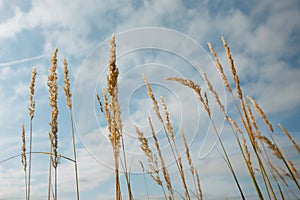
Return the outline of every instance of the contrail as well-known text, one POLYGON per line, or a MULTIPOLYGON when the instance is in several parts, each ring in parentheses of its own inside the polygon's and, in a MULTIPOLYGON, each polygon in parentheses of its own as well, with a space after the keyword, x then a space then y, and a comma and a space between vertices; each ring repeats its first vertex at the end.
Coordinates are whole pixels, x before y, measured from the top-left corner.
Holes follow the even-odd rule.
POLYGON ((48 56, 50 54, 44 54, 42 55, 41 55, 33 57, 24 58, 19 60, 10 61, 8 62, 0 63, 0 67, 6 67, 6 66, 18 64, 30 61, 37 60, 44 57, 48 56))

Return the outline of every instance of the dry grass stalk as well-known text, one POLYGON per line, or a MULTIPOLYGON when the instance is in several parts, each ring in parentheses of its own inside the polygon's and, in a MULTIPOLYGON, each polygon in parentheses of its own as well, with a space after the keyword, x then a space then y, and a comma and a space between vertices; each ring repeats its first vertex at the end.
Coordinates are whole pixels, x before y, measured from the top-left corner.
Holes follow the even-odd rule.
MULTIPOLYGON (((252 128, 250 120, 249 114, 246 109, 245 107, 245 103, 246 105, 247 103, 245 99, 242 101, 241 102, 241 106, 244 116, 246 120, 246 129, 250 140, 252 144, 256 151, 260 152, 259 146, 258 145, 254 134, 252 128)), ((247 155, 247 150, 246 153, 247 155)), ((249 106, 248 107, 249 109, 249 106)))
POLYGON ((126 159, 124 141, 122 133, 122 129, 123 127, 121 117, 121 112, 118 97, 118 80, 119 70, 116 64, 116 52, 115 35, 113 34, 110 41, 110 52, 109 69, 109 73, 106 78, 107 80, 107 90, 109 97, 110 102, 108 102, 106 95, 106 91, 103 91, 104 104, 104 108, 107 121, 108 124, 109 136, 113 149, 114 154, 115 168, 116 198, 119 199, 121 198, 121 194, 119 176, 119 154, 122 146, 123 152, 123 160, 124 165, 122 165, 124 169, 129 198, 130 200, 133 199, 130 183, 129 176, 127 168, 127 163, 126 159))
POLYGON ((209 103, 208 96, 206 92, 204 92, 204 95, 205 103, 208 107, 209 109, 209 103))
POLYGON ((253 105, 256 110, 261 116, 264 121, 272 133, 273 132, 274 132, 273 128, 271 124, 268 120, 264 112, 263 111, 253 99, 249 96, 247 96, 247 98, 253 105))
POLYGON ((147 162, 150 169, 147 172, 158 185, 162 186, 162 182, 159 175, 159 171, 157 158, 150 148, 148 142, 148 141, 144 136, 142 132, 136 127, 136 132, 138 135, 138 140, 139 140, 141 144, 140 146, 144 154, 147 158, 147 162))
POLYGON ((250 127, 251 127, 251 123, 250 125, 250 119, 253 125, 255 129, 255 133, 251 128, 251 133, 250 131, 249 136, 256 150, 260 153, 261 151, 258 145, 256 138, 257 135, 259 135, 259 130, 254 117, 251 109, 247 101, 244 98, 243 102, 242 107, 244 113, 247 113, 247 116, 245 116, 246 120, 250 127), (247 112, 246 110, 247 107, 247 112), (246 109, 245 107, 246 105, 246 109))
POLYGON ((236 84, 236 88, 237 94, 239 99, 242 100, 243 98, 242 91, 241 89, 239 80, 238 75, 236 71, 232 57, 230 51, 230 49, 225 40, 223 36, 222 38, 223 44, 226 50, 227 57, 230 64, 230 66, 232 73, 234 77, 234 80, 236 84))
POLYGON ((21 162, 23 166, 24 173, 25 189, 25 194, 26 200, 28 199, 28 195, 27 178, 27 166, 26 149, 25 132, 24 123, 22 123, 22 139, 21 156, 21 162))
POLYGON ((240 128, 234 120, 227 116, 226 118, 230 124, 232 124, 241 135, 244 135, 240 128))
POLYGON ((257 136, 257 138, 266 144, 267 144, 267 146, 271 151, 272 149, 273 155, 274 155, 279 159, 280 159, 281 161, 282 157, 276 145, 271 142, 267 137, 263 136, 257 136))
POLYGON ((66 99, 66 103, 69 109, 73 108, 72 107, 72 103, 71 98, 72 95, 70 91, 70 84, 69 75, 68 66, 66 58, 65 57, 63 61, 64 67, 64 84, 65 84, 63 89, 64 89, 66 99))
POLYGON ((190 154, 188 145, 184 134, 183 130, 181 131, 182 133, 182 137, 184 144, 186 152, 186 156, 188 161, 189 167, 190 165, 190 170, 193 176, 195 175, 195 171, 192 161, 190 154))
MULTIPOLYGON (((219 96, 215 89, 213 87, 211 83, 207 77, 206 73, 204 72, 202 72, 202 76, 205 81, 207 85, 209 90, 213 93, 216 103, 218 104, 220 108, 223 113, 227 113, 225 111, 225 109, 219 98, 219 96)), ((206 99, 206 103, 208 106, 208 99, 207 101, 206 99)), ((207 99, 207 97, 205 98, 207 99)))
POLYGON ((152 89, 145 75, 143 75, 144 80, 148 91, 148 94, 151 99, 153 104, 153 108, 155 111, 156 115, 160 121, 161 122, 163 123, 163 120, 160 114, 159 109, 158 103, 154 96, 152 89))
MULTIPOLYGON (((240 116, 243 123, 245 123, 241 113, 240 109, 238 105, 235 97, 230 86, 227 78, 223 70, 223 68, 218 58, 216 53, 213 48, 211 44, 208 41, 208 45, 212 54, 215 59, 217 68, 225 86, 231 95, 232 98, 240 116)), ((239 81, 235 68, 233 64, 233 60, 231 58, 230 51, 228 52, 230 56, 229 61, 230 63, 232 60, 232 64, 231 67, 234 73, 234 77, 236 84, 237 92, 240 99, 242 100, 242 92, 240 88, 239 81)), ((225 113, 225 118, 227 114, 225 113)), ((225 46, 226 50, 228 49, 225 46)), ((227 44, 226 45, 227 47, 227 44)))
POLYGON ((174 140, 174 134, 173 127, 171 125, 169 117, 169 113, 168 113, 166 105, 163 97, 161 96, 160 98, 164 112, 165 118, 166 127, 170 134, 170 138, 173 142, 174 140))
POLYGON ((57 53, 58 49, 56 47, 53 52, 51 62, 50 73, 48 77, 48 82, 47 82, 49 94, 50 106, 52 108, 50 126, 49 136, 50 144, 50 154, 51 152, 50 159, 49 175, 48 192, 48 199, 50 199, 50 193, 51 187, 50 189, 51 181, 51 164, 55 170, 55 174, 54 199, 58 198, 57 197, 57 166, 59 162, 59 158, 57 150, 58 146, 58 135, 57 137, 58 129, 58 108, 57 103, 58 93, 57 76, 56 72, 57 66, 57 53))
MULTIPOLYGON (((185 191, 185 193, 187 200, 190 200, 190 196, 189 194, 187 185, 184 172, 182 161, 181 157, 178 152, 176 146, 175 147, 177 154, 177 160, 179 168, 178 168, 182 181, 185 191)), ((175 141, 174 144, 175 146, 175 141)))
POLYGON ((252 165, 250 153, 248 149, 246 140, 244 134, 242 136, 243 146, 245 150, 246 156, 247 166, 248 164, 250 171, 251 169, 250 173, 251 171, 252 175, 254 175, 254 171, 252 165))
POLYGON ((143 164, 139 159, 139 162, 141 166, 143 173, 144 180, 146 189, 147 199, 149 200, 149 195, 148 188, 145 176, 145 169, 143 164))
POLYGON ((208 41, 208 45, 211 52, 216 62, 217 69, 218 69, 220 74, 225 86, 230 93, 232 93, 232 91, 227 78, 223 70, 223 68, 218 58, 216 53, 213 48, 211 44, 208 41))
POLYGON ((247 110, 252 123, 254 127, 256 132, 255 133, 256 135, 260 135, 260 133, 258 127, 258 126, 253 115, 253 113, 247 101, 244 99, 244 105, 246 105, 247 110))
POLYGON ((100 98, 98 93, 97 92, 96 97, 97 99, 100 107, 100 111, 103 112, 105 112, 103 110, 103 106, 100 98))
POLYGON ((23 168, 25 173, 26 173, 27 164, 26 157, 26 144, 25 137, 25 133, 24 122, 22 125, 22 140, 21 155, 23 168))
POLYGON ((152 136, 154 140, 155 144, 160 160, 163 174, 166 184, 167 187, 171 197, 173 200, 173 191, 171 183, 171 181, 167 168, 166 168, 164 159, 162 155, 162 154, 158 141, 157 137, 156 137, 152 122, 150 117, 148 117, 148 121, 151 129, 152 136))
POLYGON ((64 66, 64 87, 63 87, 65 94, 66 104, 69 109, 70 113, 70 118, 72 129, 72 142, 73 148, 74 162, 74 166, 76 185, 76 194, 77 200, 79 200, 79 188, 78 171, 77 158, 76 151, 76 147, 74 125, 72 111, 72 104, 71 97, 72 95, 70 91, 70 84, 69 75, 68 66, 66 58, 65 57, 63 62, 64 66))
POLYGON ((116 65, 116 49, 115 38, 114 34, 113 34, 110 41, 110 52, 109 69, 109 74, 107 77, 107 84, 108 88, 107 89, 110 96, 113 96, 115 93, 116 92, 115 89, 117 86, 117 80, 119 73, 119 71, 116 65))
POLYGON ((104 89, 103 88, 102 93, 104 103, 103 107, 104 106, 105 115, 108 127, 109 134, 111 131, 111 114, 109 108, 109 104, 108 99, 106 94, 106 90, 104 89))
POLYGON ((273 166, 269 161, 269 165, 272 169, 278 176, 285 185, 288 186, 288 185, 283 175, 279 172, 275 166, 273 166))
MULTIPOLYGON (((178 152, 174 138, 174 132, 169 119, 169 114, 167 110, 167 106, 166 105, 163 97, 161 96, 160 98, 164 112, 165 118, 165 125, 170 135, 170 138, 173 143, 176 154, 175 156, 175 154, 172 146, 167 135, 168 141, 170 146, 180 174, 185 191, 186 198, 189 200, 190 198, 187 186, 183 169, 183 165, 182 162, 181 157, 178 152)), ((165 131, 166 133, 166 129, 164 129, 165 131)))
POLYGON ((252 128, 252 126, 251 126, 249 117, 244 104, 244 101, 241 101, 240 104, 241 104, 242 112, 243 113, 246 120, 245 127, 248 133, 250 140, 253 141, 252 128))
POLYGON ((28 166, 29 164, 28 179, 28 194, 27 199, 29 200, 30 198, 30 193, 31 175, 31 168, 32 164, 31 160, 32 144, 32 123, 34 115, 35 107, 34 94, 35 88, 36 70, 33 66, 32 70, 31 79, 30 87, 29 104, 28 111, 29 109, 30 125, 30 135, 29 150, 30 154, 29 155, 29 161, 28 166))
POLYGON ((192 80, 185 79, 176 77, 170 77, 165 79, 168 80, 175 81, 190 88, 194 90, 198 96, 201 103, 203 104, 204 108, 208 114, 210 117, 211 115, 210 110, 207 104, 206 105, 206 101, 203 98, 201 94, 201 89, 199 85, 194 83, 192 80))
POLYGON ((289 160, 287 160, 289 166, 294 176, 298 179, 300 178, 296 168, 295 167, 293 163, 289 160))
POLYGON ((238 181, 237 177, 234 171, 231 163, 227 153, 224 145, 220 137, 220 135, 215 123, 211 116, 210 110, 208 106, 204 100, 201 94, 201 90, 199 85, 195 84, 193 81, 181 78, 176 77, 172 77, 170 78, 166 78, 166 80, 172 80, 180 83, 194 90, 198 96, 200 101, 203 105, 203 106, 207 113, 211 122, 212 122, 213 127, 221 146, 224 153, 225 157, 224 157, 232 174, 237 185, 239 189, 242 199, 246 199, 245 198, 240 185, 238 181))
POLYGON ((58 49, 56 47, 53 52, 52 59, 51 61, 52 65, 50 69, 50 74, 48 77, 48 83, 47 81, 49 93, 50 106, 52 109, 52 116, 50 124, 51 131, 50 132, 52 140, 50 141, 51 143, 54 156, 52 164, 54 168, 56 168, 58 163, 57 149, 58 147, 58 139, 57 135, 58 131, 58 108, 57 103, 58 93, 57 76, 56 72, 57 64, 57 53, 58 49))
POLYGON ((288 138, 293 145, 295 149, 296 149, 299 154, 300 152, 300 147, 299 146, 290 135, 286 129, 280 124, 279 125, 281 129, 288 138))
POLYGON ((110 102, 108 102, 106 95, 104 95, 107 92, 103 93, 104 100, 104 105, 106 112, 106 116, 108 124, 109 132, 109 138, 112 144, 112 145, 117 158, 118 157, 121 144, 121 134, 120 130, 118 126, 118 121, 120 121, 119 111, 118 104, 118 88, 117 81, 119 73, 119 71, 116 65, 116 52, 115 37, 116 36, 112 35, 110 43, 110 52, 109 69, 109 73, 107 76, 107 90, 110 98, 110 102))
MULTIPOLYGON (((195 170, 196 171, 192 162, 192 160, 190 154, 188 145, 183 130, 181 131, 182 135, 182 138, 184 143, 186 155, 192 176, 193 180, 197 193, 197 194, 199 197, 202 196, 201 187, 199 192, 199 187, 196 187, 195 175, 197 176, 199 175, 195 174, 195 170)), ((201 183, 198 181, 196 181, 200 183, 197 184, 199 184, 201 183)), ((200 177, 196 177, 198 178, 200 177)))
POLYGON ((119 71, 116 65, 116 52, 115 37, 113 34, 110 41, 110 52, 109 69, 109 73, 107 76, 107 89, 110 99, 109 104, 106 96, 106 92, 103 92, 104 102, 104 106, 106 113, 106 117, 108 125, 109 134, 109 138, 111 142, 113 149, 114 156, 115 174, 115 182, 116 198, 117 200, 121 199, 121 194, 119 176, 119 153, 121 145, 121 133, 119 123, 120 125, 120 114, 118 106, 118 87, 117 83, 119 71))
POLYGON ((29 98, 30 96, 29 103, 29 109, 28 107, 30 119, 32 119, 34 116, 35 102, 33 98, 34 98, 35 86, 36 70, 34 66, 32 69, 31 81, 30 86, 30 93, 29 98))
POLYGON ((283 175, 288 177, 291 178, 291 175, 281 167, 279 167, 277 168, 281 171, 283 175))
POLYGON ((217 69, 219 70, 220 74, 225 86, 230 93, 232 92, 231 88, 230 88, 228 80, 224 72, 223 68, 215 51, 210 43, 208 42, 207 44, 216 62, 217 69))
POLYGON ((195 170, 196 174, 197 186, 199 194, 199 199, 202 200, 203 198, 202 189, 201 188, 199 175, 197 170, 195 170))

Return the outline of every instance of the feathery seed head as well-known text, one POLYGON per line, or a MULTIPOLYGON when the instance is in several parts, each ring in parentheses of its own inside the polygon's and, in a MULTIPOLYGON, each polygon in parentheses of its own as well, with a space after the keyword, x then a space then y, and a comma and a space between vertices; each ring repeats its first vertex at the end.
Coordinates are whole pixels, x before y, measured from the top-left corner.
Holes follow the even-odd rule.
POLYGON ((70 91, 70 84, 69 75, 68 66, 66 58, 65 57, 63 62, 64 66, 64 89, 66 101, 66 103, 69 109, 73 108, 72 107, 72 103, 71 98, 72 95, 70 91))
POLYGON ((170 137, 173 142, 174 140, 174 133, 173 128, 170 122, 169 115, 168 110, 167 112, 167 107, 165 103, 164 99, 161 95, 160 98, 164 112, 165 118, 166 127, 170 134, 170 137))
POLYGON ((26 144, 25 137, 25 133, 24 122, 22 125, 22 149, 21 147, 22 152, 21 150, 22 163, 24 171, 25 173, 26 171, 27 166, 26 157, 26 144))
POLYGON ((30 87, 30 93, 29 106, 28 111, 29 109, 29 115, 31 119, 35 116, 34 115, 35 103, 33 98, 34 98, 35 87, 36 71, 35 67, 33 67, 32 70, 31 80, 30 87))

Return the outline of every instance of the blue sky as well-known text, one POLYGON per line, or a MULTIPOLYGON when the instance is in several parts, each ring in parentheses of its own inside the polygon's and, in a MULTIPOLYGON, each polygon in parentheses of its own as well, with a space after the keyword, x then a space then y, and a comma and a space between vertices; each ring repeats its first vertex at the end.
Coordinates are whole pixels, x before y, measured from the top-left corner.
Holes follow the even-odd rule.
MULTIPOLYGON (((229 111, 232 106, 223 86, 207 47, 207 41, 211 42, 224 66, 226 73, 230 73, 225 51, 222 46, 221 36, 224 36, 231 48, 244 93, 253 97, 262 107, 278 132, 279 140, 299 170, 300 160, 288 141, 279 130, 277 124, 282 123, 298 143, 300 143, 300 96, 298 91, 300 84, 300 3, 296 0, 284 0, 274 1, 268 0, 240 1, 236 0, 222 1, 167 0, 123 1, 97 1, 93 0, 79 1, 0 0, 0 161, 20 153, 21 143, 21 123, 25 122, 25 130, 29 129, 28 105, 29 101, 29 87, 32 65, 37 68, 36 93, 36 111, 34 121, 33 151, 47 151, 50 111, 48 104, 47 79, 52 50, 57 46, 59 50, 58 55, 58 71, 60 88, 59 97, 59 151, 64 155, 72 157, 69 115, 65 105, 62 87, 63 83, 63 56, 67 58, 71 75, 78 155, 81 197, 85 199, 113 199, 114 190, 111 147, 107 138, 106 127, 94 97, 104 87, 109 55, 109 39, 114 32, 116 36, 118 63, 120 70, 119 86, 121 105, 128 159, 132 161, 132 185, 137 199, 142 199, 146 193, 143 178, 137 160, 144 159, 140 150, 133 124, 139 127, 150 137, 147 115, 152 116, 157 133, 162 130, 151 108, 151 102, 147 96, 142 74, 146 75, 152 85, 156 96, 164 95, 175 129, 183 128, 186 133, 194 161, 200 174, 204 195, 207 199, 238 198, 238 192, 225 164, 213 146, 216 139, 202 108, 193 92, 176 84, 165 81, 166 77, 179 76, 191 79, 203 85, 203 89, 207 91, 200 73, 199 66, 206 71, 216 88, 229 111)), ((24 189, 21 157, 0 164, 0 199, 24 199, 24 189)), ((240 160, 237 147, 223 119, 216 106, 212 105, 216 122, 223 135, 224 141, 248 196, 255 195, 254 189, 240 160)), ((47 194, 48 157, 41 155, 33 155, 32 199, 44 199, 47 194)), ((59 195, 61 199, 74 199, 74 181, 72 164, 62 159, 59 169, 59 195)), ((162 199, 161 192, 151 179, 147 178, 151 199, 162 199)), ((178 177, 177 173, 172 173, 175 187, 179 192, 183 191, 181 185, 176 185, 178 177)), ((167 162, 171 172, 175 172, 171 157, 167 162)), ((162 135, 158 134, 162 145, 167 144, 162 135)), ((181 145, 180 134, 176 133, 176 139, 181 145)), ((165 155, 170 153, 164 147, 165 155)), ((260 127, 265 128, 261 122, 260 127)))

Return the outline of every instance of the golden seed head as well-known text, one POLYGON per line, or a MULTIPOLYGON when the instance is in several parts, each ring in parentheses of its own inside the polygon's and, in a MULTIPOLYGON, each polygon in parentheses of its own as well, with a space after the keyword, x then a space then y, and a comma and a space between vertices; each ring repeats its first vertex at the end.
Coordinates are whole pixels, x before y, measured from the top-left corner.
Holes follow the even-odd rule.
POLYGON ((148 91, 148 94, 151 99, 153 104, 153 108, 155 111, 156 115, 161 122, 163 122, 163 120, 160 114, 159 109, 158 103, 154 96, 152 89, 145 75, 143 73, 143 77, 148 91))
MULTIPOLYGON (((215 100, 218 105, 223 113, 225 113, 225 108, 223 104, 222 104, 218 94, 214 88, 213 87, 211 83, 207 77, 206 73, 204 72, 203 71, 202 76, 205 81, 207 85, 209 90, 213 93, 215 100)), ((208 99, 206 94, 206 98, 205 96, 207 106, 209 109, 208 103, 208 99)))
POLYGON ((48 82, 47 82, 49 94, 50 106, 52 109, 52 116, 50 124, 51 131, 49 133, 50 143, 52 146, 54 157, 55 158, 52 157, 53 162, 52 163, 54 168, 56 168, 58 163, 58 155, 57 151, 58 145, 58 135, 57 137, 58 129, 58 110, 57 101, 58 95, 57 76, 56 72, 57 64, 57 53, 58 49, 56 47, 53 52, 52 58, 51 62, 52 64, 50 68, 50 73, 48 77, 48 82))
POLYGON ((199 85, 194 83, 192 80, 185 79, 176 77, 170 77, 165 79, 168 80, 175 81, 190 88, 194 90, 194 93, 195 91, 197 95, 205 110, 208 114, 210 117, 210 110, 209 105, 207 105, 201 93, 201 89, 199 85))
POLYGON ((24 122, 22 125, 22 144, 21 153, 22 161, 21 159, 23 167, 25 173, 26 171, 27 166, 26 157, 26 144, 25 137, 25 133, 24 122))
POLYGON ((279 125, 279 126, 284 133, 288 138, 293 145, 294 147, 298 152, 300 155, 300 147, 299 146, 294 140, 285 128, 280 124, 279 125))
POLYGON ((182 137, 183 139, 186 152, 186 156, 188 161, 188 165, 189 164, 192 175, 196 174, 195 173, 195 171, 192 161, 189 151, 189 149, 184 133, 182 129, 181 133, 182 131, 182 137))
POLYGON ((243 98, 242 91, 241 89, 239 80, 238 75, 235 68, 233 59, 232 58, 231 54, 230 49, 225 40, 223 36, 222 38, 223 44, 226 50, 227 57, 230 65, 231 71, 234 77, 234 80, 236 84, 236 88, 237 94, 239 99, 242 100, 243 98))
POLYGON ((245 97, 251 102, 256 110, 261 116, 263 120, 270 130, 272 132, 274 132, 272 125, 267 118, 264 112, 263 111, 255 101, 249 96, 245 97))
POLYGON ((32 70, 31 81, 30 86, 29 90, 30 88, 30 95, 28 111, 29 109, 29 115, 31 119, 34 117, 35 103, 33 98, 34 98, 35 87, 36 71, 35 67, 33 67, 32 70))
POLYGON ((110 52, 109 69, 109 74, 107 77, 107 81, 108 89, 107 89, 110 96, 112 96, 116 93, 115 89, 117 86, 117 80, 119 73, 119 71, 116 65, 116 49, 115 38, 114 33, 111 38, 110 45, 110 52))
POLYGON ((211 44, 208 41, 208 45, 211 52, 216 62, 216 65, 218 70, 225 85, 227 89, 231 94, 232 92, 232 91, 229 84, 228 80, 223 70, 223 68, 218 58, 216 53, 213 48, 211 44))
POLYGON ((167 107, 165 103, 164 98, 161 96, 160 98, 164 112, 165 118, 166 127, 170 134, 170 137, 173 142, 174 140, 174 133, 173 128, 170 122, 169 115, 168 110, 167 112, 167 107))
POLYGON ((63 88, 65 93, 66 103, 69 109, 73 108, 72 107, 72 103, 71 98, 72 95, 70 91, 70 84, 69 75, 68 66, 66 58, 65 57, 63 62, 64 66, 64 84, 65 84, 63 88))

